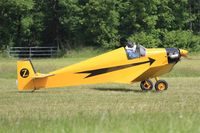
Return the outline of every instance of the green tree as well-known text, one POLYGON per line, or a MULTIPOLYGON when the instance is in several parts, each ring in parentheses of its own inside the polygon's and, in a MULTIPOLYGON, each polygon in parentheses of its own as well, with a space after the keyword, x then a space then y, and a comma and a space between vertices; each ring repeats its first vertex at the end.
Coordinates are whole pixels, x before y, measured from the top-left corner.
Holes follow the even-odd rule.
POLYGON ((118 46, 121 37, 129 38, 131 40, 139 42, 148 47, 165 47, 170 45, 179 47, 188 48, 195 50, 199 48, 200 15, 200 0, 182 0, 178 1, 174 0, 153 0, 149 1, 145 0, 107 0, 105 1, 99 0, 25 0, 0 0, 0 48, 8 46, 58 46, 62 49, 66 49, 90 45, 107 48, 114 48, 118 46), (181 35, 187 39, 182 39, 181 35), (174 41, 170 41, 171 38, 174 41))
POLYGON ((26 41, 27 37, 30 33, 29 29, 31 24, 32 24, 32 18, 29 14, 34 5, 33 1, 31 0, 13 0, 5 1, 7 0, 3 0, 1 1, 0 2, 0 17, 1 21, 0 32, 1 37, 0 41, 1 45, 8 45, 21 46, 24 41, 26 41))

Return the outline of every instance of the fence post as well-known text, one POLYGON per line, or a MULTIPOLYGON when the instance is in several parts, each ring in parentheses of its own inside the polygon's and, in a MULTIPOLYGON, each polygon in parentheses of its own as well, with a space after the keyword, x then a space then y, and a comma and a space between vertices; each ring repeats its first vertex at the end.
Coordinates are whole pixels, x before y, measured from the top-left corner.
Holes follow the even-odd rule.
POLYGON ((52 54, 53 54, 52 50, 53 50, 51 46, 51 57, 52 59, 52 54))
POLYGON ((31 54, 32 50, 30 46, 29 51, 29 58, 31 58, 31 54))
POLYGON ((10 49, 8 45, 7 48, 7 53, 9 57, 11 57, 10 53, 10 49))

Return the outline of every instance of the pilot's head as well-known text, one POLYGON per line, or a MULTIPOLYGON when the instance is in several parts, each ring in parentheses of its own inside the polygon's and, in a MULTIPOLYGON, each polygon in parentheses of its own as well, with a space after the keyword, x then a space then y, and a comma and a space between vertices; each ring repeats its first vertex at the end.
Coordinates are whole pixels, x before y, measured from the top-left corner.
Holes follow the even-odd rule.
POLYGON ((126 45, 127 47, 131 47, 130 48, 135 46, 137 44, 134 42, 127 42, 126 45))

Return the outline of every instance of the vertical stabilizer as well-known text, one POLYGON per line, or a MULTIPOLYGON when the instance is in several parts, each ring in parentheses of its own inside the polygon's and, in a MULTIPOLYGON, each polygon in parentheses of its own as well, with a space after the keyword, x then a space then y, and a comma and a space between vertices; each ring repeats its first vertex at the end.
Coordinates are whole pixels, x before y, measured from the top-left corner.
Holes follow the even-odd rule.
POLYGON ((18 86, 18 90, 20 91, 27 90, 31 90, 35 89, 34 84, 34 80, 33 76, 34 77, 36 72, 35 71, 31 62, 31 60, 27 59, 25 60, 23 60, 17 61, 17 72, 18 86))

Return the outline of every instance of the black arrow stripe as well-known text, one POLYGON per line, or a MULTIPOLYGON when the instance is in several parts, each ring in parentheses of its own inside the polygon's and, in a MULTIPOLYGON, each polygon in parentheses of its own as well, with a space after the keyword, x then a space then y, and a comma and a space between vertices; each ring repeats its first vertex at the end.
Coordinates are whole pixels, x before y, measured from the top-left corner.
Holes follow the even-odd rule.
POLYGON ((150 63, 150 67, 155 61, 155 60, 151 58, 150 57, 148 61, 147 61, 135 63, 125 65, 119 66, 117 66, 105 68, 98 69, 85 71, 81 72, 77 72, 80 73, 90 73, 89 75, 84 78, 87 78, 99 75, 106 73, 115 71, 131 67, 140 65, 148 63, 150 63))

